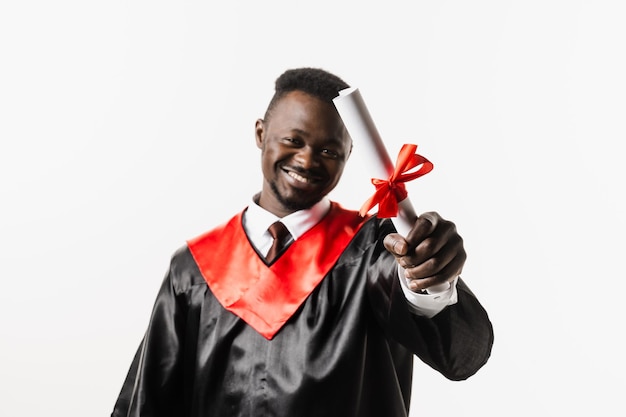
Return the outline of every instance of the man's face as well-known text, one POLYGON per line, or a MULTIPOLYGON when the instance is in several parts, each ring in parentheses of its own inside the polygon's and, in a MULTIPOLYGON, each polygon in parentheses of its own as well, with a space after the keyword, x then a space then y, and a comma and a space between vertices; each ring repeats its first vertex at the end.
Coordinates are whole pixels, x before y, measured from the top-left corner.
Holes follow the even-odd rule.
POLYGON ((256 125, 256 142, 262 153, 262 167, 264 181, 259 203, 264 208, 280 217, 301 209, 309 208, 330 192, 338 183, 351 150, 351 142, 344 126, 334 106, 301 91, 293 91, 284 96, 275 106, 267 120, 257 120, 256 125))

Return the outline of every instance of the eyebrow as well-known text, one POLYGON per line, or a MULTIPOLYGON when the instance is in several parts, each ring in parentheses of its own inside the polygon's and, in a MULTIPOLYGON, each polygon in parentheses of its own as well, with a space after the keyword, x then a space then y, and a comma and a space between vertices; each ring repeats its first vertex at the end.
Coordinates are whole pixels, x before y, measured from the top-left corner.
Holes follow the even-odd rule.
MULTIPOLYGON (((341 139, 336 137, 330 137, 325 140, 326 143, 330 143, 342 146, 343 144, 341 139)), ((298 128, 291 128, 290 131, 298 134, 304 136, 311 136, 308 132, 298 128)))

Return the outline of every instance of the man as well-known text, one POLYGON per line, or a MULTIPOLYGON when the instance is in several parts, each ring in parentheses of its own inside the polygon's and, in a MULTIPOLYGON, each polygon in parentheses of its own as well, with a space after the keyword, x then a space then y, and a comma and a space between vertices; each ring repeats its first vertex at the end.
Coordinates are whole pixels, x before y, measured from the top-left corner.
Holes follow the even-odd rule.
POLYGON ((493 333, 489 317, 459 276, 466 258, 463 243, 453 223, 432 212, 420 216, 406 239, 395 232, 390 221, 371 217, 363 217, 328 200, 327 194, 337 185, 353 145, 331 100, 348 84, 321 69, 303 68, 287 71, 276 80, 276 90, 263 119, 256 121, 256 142, 261 151, 263 186, 248 208, 223 225, 192 240, 175 254, 156 301, 150 322, 111 416, 407 416, 409 407, 414 355, 451 380, 465 380, 486 363, 491 351, 493 333), (429 295, 427 287, 449 283, 447 291, 429 295), (285 237, 267 229, 278 220, 285 237))

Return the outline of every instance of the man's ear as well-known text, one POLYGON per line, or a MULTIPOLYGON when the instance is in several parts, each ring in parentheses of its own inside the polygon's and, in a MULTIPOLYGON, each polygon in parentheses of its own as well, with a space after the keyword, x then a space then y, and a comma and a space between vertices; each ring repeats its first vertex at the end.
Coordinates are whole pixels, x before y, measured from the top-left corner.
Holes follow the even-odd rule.
POLYGON ((263 145, 264 119, 257 119, 256 123, 255 124, 255 138, 258 149, 262 149, 263 145))

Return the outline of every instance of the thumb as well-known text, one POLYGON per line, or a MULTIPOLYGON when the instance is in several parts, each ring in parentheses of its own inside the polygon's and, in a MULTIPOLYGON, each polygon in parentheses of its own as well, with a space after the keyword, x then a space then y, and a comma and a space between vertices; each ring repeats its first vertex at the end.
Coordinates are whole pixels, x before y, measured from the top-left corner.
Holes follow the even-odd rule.
POLYGON ((408 249, 408 244, 404 238, 400 234, 396 233, 392 233, 384 237, 383 243, 385 247, 388 251, 396 256, 402 256, 406 254, 408 249))

